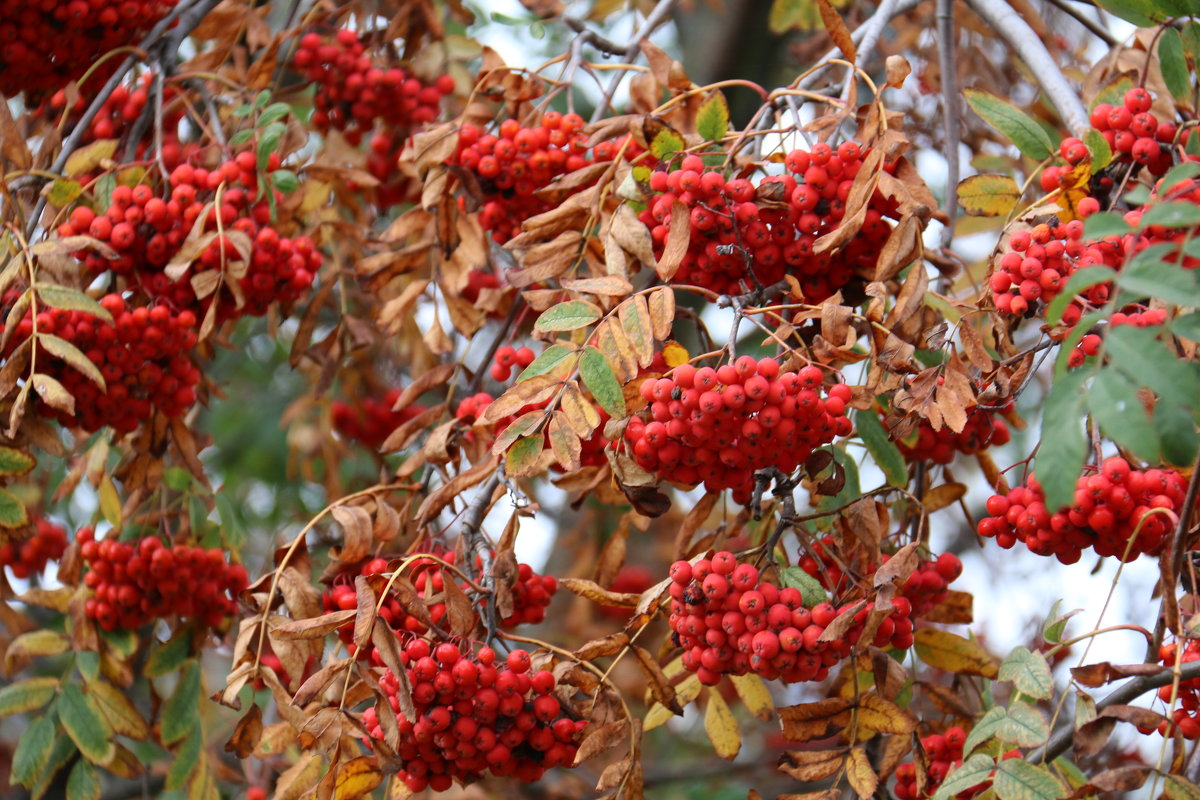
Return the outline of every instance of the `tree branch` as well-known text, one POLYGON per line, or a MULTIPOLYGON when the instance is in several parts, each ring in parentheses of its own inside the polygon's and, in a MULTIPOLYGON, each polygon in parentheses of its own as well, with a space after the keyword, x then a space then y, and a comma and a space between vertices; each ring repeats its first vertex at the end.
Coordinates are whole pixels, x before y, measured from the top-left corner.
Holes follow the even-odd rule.
POLYGON ((1073 18, 1094 35, 1100 38, 1110 47, 1116 46, 1120 41, 1100 24, 1090 19, 1082 12, 1063 0, 1046 0, 1052 5, 1073 18))
POLYGON ((1024 62, 1056 108, 1073 135, 1080 136, 1090 127, 1087 110, 1038 36, 1026 22, 1003 0, 966 0, 969 7, 989 24, 998 35, 1003 38, 1024 62))
MULTIPOLYGON (((677 0, 660 0, 625 48, 621 64, 632 64, 640 52, 640 44, 650 36, 653 31, 666 21, 677 0)), ((624 76, 626 70, 618 70, 606 89, 604 95, 594 111, 590 121, 594 123, 600 120, 607 113, 617 88, 624 76)), ((607 40, 605 44, 613 44, 607 40)))
MULTIPOLYGON (((1165 669, 1160 673, 1134 678, 1110 694, 1096 705, 1096 710, 1100 711, 1110 706, 1126 704, 1147 692, 1172 683, 1175 677, 1174 670, 1165 669)), ((1040 763, 1044 761, 1052 761, 1071 747, 1073 741, 1074 725, 1067 725, 1054 734, 1044 746, 1031 751, 1025 760, 1032 763, 1040 763)), ((1180 668, 1180 680, 1185 681, 1200 677, 1200 661, 1186 662, 1180 668)))
POLYGON ((954 0, 937 0, 936 9, 937 36, 939 45, 939 62, 943 103, 943 124, 947 172, 944 202, 948 216, 941 238, 942 248, 948 248, 953 237, 958 208, 956 189, 959 178, 959 154, 960 132, 959 120, 960 104, 957 83, 956 38, 954 20, 954 0))

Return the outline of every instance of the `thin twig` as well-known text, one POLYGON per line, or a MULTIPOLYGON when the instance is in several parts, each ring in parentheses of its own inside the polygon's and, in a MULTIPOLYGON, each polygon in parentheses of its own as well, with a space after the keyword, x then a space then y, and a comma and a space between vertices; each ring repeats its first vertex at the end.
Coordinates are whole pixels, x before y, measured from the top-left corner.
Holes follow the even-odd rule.
MULTIPOLYGON (((1172 683, 1175 677, 1174 671, 1165 669, 1158 674, 1135 677, 1095 705, 1098 712, 1110 706, 1126 704, 1147 692, 1172 683)), ((1046 761, 1052 761, 1071 747, 1074 733, 1074 725, 1067 725, 1054 734, 1044 746, 1036 749, 1028 754, 1024 759, 1030 763, 1042 763, 1046 761)), ((1200 660, 1182 664, 1179 673, 1180 680, 1185 681, 1200 677, 1200 660)))
POLYGON ((480 563, 479 581, 492 596, 492 601, 486 604, 486 612, 483 616, 487 633, 486 641, 491 641, 497 629, 495 593, 495 582, 492 572, 493 554, 486 539, 482 534, 482 524, 491 506, 491 499, 500 483, 502 467, 498 467, 469 506, 461 524, 461 535, 464 540, 464 564, 467 574, 471 576, 474 564, 473 556, 478 556, 480 563))
MULTIPOLYGON (((864 65, 867 59, 863 56, 869 56, 875 49, 882 32, 895 14, 900 0, 882 0, 870 18, 856 29, 855 33, 861 32, 861 37, 856 43, 856 56, 855 61, 860 65, 864 65)), ((849 71, 842 93, 843 100, 848 98, 856 75, 854 69, 849 71)))
POLYGON ((1087 110, 1038 35, 1033 30, 1004 0, 966 0, 969 7, 989 24, 998 35, 1003 38, 1024 62, 1056 108, 1073 135, 1080 136, 1090 127, 1087 110))
MULTIPOLYGON (((900 0, 889 9, 890 16, 885 19, 885 23, 896 16, 913 10, 925 0, 900 0)), ((817 85, 821 79, 821 72, 814 71, 798 82, 794 88, 807 89, 817 85)), ((857 46, 868 32, 869 21, 861 25, 851 33, 851 38, 857 46)), ((819 64, 837 57, 842 51, 837 47, 831 49, 815 62, 819 64)), ((878 8, 875 15, 879 14, 878 8)))
MULTIPOLYGON (((650 36, 653 31, 666 21, 677 0, 660 0, 625 48, 621 64, 630 64, 634 62, 640 52, 641 43, 650 36)), ((591 116, 591 122, 598 122, 608 111, 617 88, 624 77, 625 71, 618 71, 606 89, 604 95, 591 116)))
POLYGON ((1110 47, 1116 46, 1120 41, 1105 28, 1094 20, 1090 19, 1082 12, 1063 0, 1047 0, 1051 5, 1070 16, 1086 28, 1094 35, 1100 38, 1110 47))

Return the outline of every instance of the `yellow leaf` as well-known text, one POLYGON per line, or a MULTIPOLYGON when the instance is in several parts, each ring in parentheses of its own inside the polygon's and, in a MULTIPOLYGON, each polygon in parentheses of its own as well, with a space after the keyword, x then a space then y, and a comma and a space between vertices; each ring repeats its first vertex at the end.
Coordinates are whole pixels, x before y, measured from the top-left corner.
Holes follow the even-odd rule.
POLYGON ((758 675, 751 673, 744 675, 730 675, 731 679, 740 698, 748 710, 760 719, 769 720, 774 716, 774 702, 766 685, 758 675))
POLYGON ((689 361, 690 355, 686 349, 682 345, 672 339, 664 345, 662 352, 663 357, 668 367, 673 368, 689 361))
MULTIPOLYGON (((702 687, 698 677, 693 673, 675 687, 676 701, 680 706, 684 706, 696 699, 702 687)), ((672 711, 661 704, 656 702, 648 711, 643 722, 643 730, 650 730, 662 725, 676 715, 672 711)))
POLYGON ((911 733, 915 728, 915 722, 912 716, 895 704, 873 692, 860 697, 858 701, 858 722, 861 727, 881 733, 902 734, 911 733))
POLYGON ((879 780, 878 776, 873 769, 863 747, 855 747, 850 753, 847 762, 847 778, 851 786, 861 800, 866 800, 873 796, 878 786, 879 780))
POLYGON ((116 489, 111 477, 106 475, 101 482, 99 489, 99 504, 101 513, 105 520, 115 528, 120 528, 122 521, 122 510, 120 500, 116 489))
POLYGON ((705 715, 705 729, 717 755, 728 760, 734 759, 740 750, 741 738, 737 723, 730 709, 717 690, 709 690, 705 715))
POLYGON ((992 679, 996 678, 999 670, 995 660, 980 644, 951 633, 935 629, 922 629, 915 632, 914 638, 916 650, 919 658, 928 665, 954 674, 973 674, 992 679))
POLYGON ((341 765, 337 775, 334 796, 335 800, 349 800, 367 795, 381 783, 383 777, 377 766, 375 759, 367 756, 361 756, 341 765))
POLYGON ((950 482, 935 487, 928 491, 922 498, 922 503, 927 513, 932 513, 953 504, 966 494, 967 488, 964 484, 950 482))
POLYGON ((1015 180, 1008 176, 994 173, 984 173, 969 177, 959 182, 957 189, 958 201, 970 216, 1004 216, 1010 213, 1020 199, 1021 191, 1015 180))

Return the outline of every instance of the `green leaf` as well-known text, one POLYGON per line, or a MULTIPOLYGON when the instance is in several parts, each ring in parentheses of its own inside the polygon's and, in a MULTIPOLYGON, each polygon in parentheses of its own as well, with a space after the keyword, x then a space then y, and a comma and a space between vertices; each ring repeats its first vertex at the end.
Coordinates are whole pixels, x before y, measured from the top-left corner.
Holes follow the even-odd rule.
POLYGON ((28 523, 28 514, 24 503, 18 498, 6 489, 0 487, 0 527, 7 528, 18 528, 28 523))
POLYGON ((722 93, 718 91, 698 109, 696 121, 696 131, 709 142, 720 142, 728 131, 730 112, 726 101, 722 93))
POLYGON ((46 705, 59 689, 60 681, 55 677, 35 677, 9 685, 0 690, 0 717, 31 711, 46 705))
POLYGON ((1154 0, 1096 0, 1096 4, 1138 27, 1151 27, 1162 21, 1165 17, 1156 7, 1154 0))
POLYGON ((30 793, 33 800, 39 800, 46 795, 47 790, 61 769, 68 763, 77 759, 78 750, 72 740, 64 734, 59 734, 55 740, 46 764, 30 789, 30 793))
POLYGON ((1195 459, 1200 443, 1196 428, 1195 412, 1173 403, 1161 402, 1155 408, 1152 423, 1161 445, 1163 459, 1166 463, 1181 467, 1192 463, 1195 459))
MULTIPOLYGON (((1147 250, 1132 261, 1118 276, 1117 283, 1122 290, 1141 296, 1155 297, 1183 306, 1200 306, 1200 281, 1196 272, 1173 263, 1162 260, 1158 253, 1143 257, 1147 250)), ((1178 251, 1167 245, 1166 251, 1178 251)))
POLYGON ((75 660, 76 667, 85 680, 89 682, 96 680, 100 672, 100 656, 98 652, 92 651, 81 651, 76 653, 75 660))
POLYGON ((88 295, 77 290, 62 286, 39 284, 37 288, 37 295, 44 304, 53 307, 90 314, 109 323, 113 322, 112 314, 97 301, 88 295))
POLYGON ((98 776, 94 767, 90 762, 81 759, 77 761, 68 776, 66 787, 66 800, 98 800, 101 796, 101 789, 98 776))
POLYGON ((1054 686, 1049 666, 1044 655, 1039 652, 1033 652, 1023 646, 1019 646, 1006 657, 999 667, 998 680, 1013 682, 1017 690, 1029 697, 1037 699, 1045 699, 1052 696, 1054 686))
POLYGON ((0 477, 12 477, 22 475, 33 469, 37 462, 33 456, 21 450, 6 446, 0 446, 0 477))
POLYGON ((240 513, 227 491, 221 491, 214 496, 220 520, 220 538, 226 549, 235 552, 239 552, 246 539, 246 530, 240 513))
POLYGON ((163 476, 163 481, 172 491, 183 491, 192 486, 192 476, 185 468, 177 466, 171 466, 166 469, 163 476))
POLYGON ((202 751, 203 737, 201 727, 197 726, 181 744, 175 753, 166 777, 165 787, 169 790, 181 789, 187 786, 189 777, 199 762, 202 751))
POLYGON ((1050 772, 1047 767, 1032 764, 1020 758, 1001 760, 992 785, 999 800, 1057 800, 1067 794, 1066 788, 1050 772))
POLYGON ((985 782, 996 765, 995 759, 982 753, 978 753, 973 755, 949 773, 934 795, 934 800, 945 800, 985 782))
POLYGON ((115 753, 112 729, 91 698, 85 695, 78 684, 68 683, 63 686, 57 705, 59 718, 67 734, 86 758, 94 763, 105 764, 111 761, 115 753))
POLYGON ((1082 423, 1084 396, 1081 390, 1087 374, 1081 370, 1056 379, 1045 402, 1042 426, 1043 439, 1037 453, 1035 472, 1046 494, 1046 506, 1052 513, 1070 504, 1073 498, 1076 481, 1081 471, 1086 453, 1087 445, 1082 423))
POLYGON ((1046 312, 1047 323, 1053 326, 1059 323, 1065 310, 1080 293, 1093 286, 1113 280, 1117 275, 1116 271, 1106 266, 1100 265, 1090 265, 1076 269, 1060 292, 1048 306, 1046 312))
POLYGON ((883 426, 877 413, 872 409, 855 412, 854 419, 855 428, 871 456, 883 472, 889 485, 901 487, 907 485, 908 477, 906 464, 902 455, 883 426))
POLYGON ((1007 718, 1007 713, 1003 707, 995 706, 987 711, 975 724, 969 732, 964 744, 963 751, 964 755, 970 754, 977 747, 993 739, 1007 718))
POLYGON ((512 444, 505 455, 505 474, 510 477, 519 477, 531 473, 545 445, 545 437, 541 432, 532 435, 520 437, 512 444))
MULTIPOLYGON (((237 147, 247 143, 253 138, 256 132, 252 129, 245 129, 235 133, 229 140, 230 147, 237 147)), ((234 114, 240 109, 235 109, 234 114)))
POLYGON ((1002 99, 988 93, 976 90, 967 90, 963 92, 969 105, 975 113, 991 126, 1006 136, 1024 155, 1039 161, 1048 157, 1055 151, 1055 145, 1045 130, 1031 117, 1013 105, 1002 99))
POLYGON ((256 153, 257 167, 260 171, 267 169, 271 154, 277 151, 281 140, 286 131, 286 126, 281 122, 273 122, 263 128, 258 141, 256 153))
POLYGON ((589 345, 582 350, 579 366, 580 375, 585 385, 600 406, 613 418, 622 418, 626 412, 624 398, 621 387, 606 357, 596 348, 589 345))
POLYGON ((792 30, 811 31, 821 24, 821 19, 817 5, 813 0, 774 0, 771 7, 768 23, 770 31, 777 35, 782 35, 792 30))
POLYGON ((265 107, 270 101, 272 95, 270 89, 263 89, 256 95, 253 106, 255 110, 265 107))
POLYGON ((562 344, 553 344, 541 353, 523 370, 518 375, 515 382, 521 382, 535 376, 549 373, 555 370, 563 361, 577 351, 573 348, 562 344))
POLYGON ((1139 225, 1139 229, 1144 229, 1152 225, 1156 225, 1171 228, 1193 227, 1200 224, 1200 207, 1191 202, 1181 201, 1176 201, 1152 206, 1143 213, 1139 225))
POLYGON ((1082 609, 1077 609, 1064 614, 1061 610, 1063 604, 1061 599, 1056 599, 1042 626, 1042 639, 1048 643, 1055 644, 1060 643, 1069 619, 1079 613, 1082 609))
POLYGON ((43 194, 51 205, 60 208, 64 208, 80 197, 83 191, 83 187, 78 181, 64 178, 60 178, 55 180, 43 190, 43 194))
POLYGON ((135 632, 123 629, 110 632, 100 631, 100 635, 107 645, 113 649, 122 659, 128 659, 138 650, 139 642, 135 632))
POLYGON ((258 117, 257 127, 262 128, 288 115, 291 110, 289 105, 284 102, 276 102, 266 107, 258 117))
POLYGON ((1169 800, 1197 800, 1200 796, 1200 786, 1179 775, 1169 774, 1164 777, 1164 796, 1169 800))
POLYGON ((655 135, 651 143, 651 152, 658 160, 666 160, 672 155, 683 150, 685 146, 684 140, 668 128, 664 128, 655 135))
POLYGON ((270 172, 270 180, 275 189, 284 194, 289 194, 297 190, 299 185, 297 177, 293 171, 285 169, 280 169, 270 172))
POLYGON ((780 571, 781 585, 786 588, 796 588, 801 592, 804 606, 809 608, 827 601, 829 597, 827 592, 817 579, 798 566, 790 566, 780 571))
POLYGON ((1200 65, 1200 23, 1193 20, 1187 23, 1181 30, 1182 43, 1187 54, 1194 64, 1200 65))
POLYGON ((40 775, 46 766, 55 743, 56 717, 53 711, 38 717, 23 730, 17 741, 16 749, 12 757, 11 780, 28 788, 40 775))
POLYGON ((1158 47, 1160 66, 1165 84, 1175 99, 1182 101, 1186 99, 1189 93, 1190 83, 1187 63, 1182 38, 1177 30, 1168 26, 1162 30, 1158 47))
POLYGON ((1180 360, 1158 339, 1154 330, 1125 325, 1111 329, 1104 340, 1112 365, 1127 373, 1131 379, 1149 387, 1162 398, 1194 410, 1200 394, 1200 366, 1193 362, 1180 360))
POLYGON ((535 330, 544 332, 561 331, 571 331, 583 328, 600 319, 603 313, 598 307, 588 301, 574 300, 552 306, 540 315, 534 326, 535 330))
POLYGON ((995 736, 1002 741, 1024 747, 1032 747, 1042 744, 1049 738, 1050 732, 1049 724, 1041 711, 1035 707, 1022 702, 1015 702, 1008 708, 1006 716, 995 736))
POLYGON ((1159 191, 1161 195, 1166 195, 1179 184, 1200 174, 1200 163, 1192 161, 1184 161, 1171 168, 1159 181, 1159 191))
POLYGON ((1104 212, 1091 215, 1085 220, 1084 239, 1089 240, 1102 239, 1111 236, 1122 236, 1132 232, 1133 228, 1125 221, 1122 215, 1114 212, 1104 212))
POLYGON ((1111 148, 1107 141, 1099 131, 1089 128, 1083 136, 1083 140, 1091 155, 1093 173, 1107 166, 1112 161, 1112 153, 1111 148))
POLYGON ((93 186, 92 193, 94 200, 93 204, 96 215, 102 215, 106 213, 111 203, 112 190, 117 186, 115 173, 107 172, 99 177, 93 186))
POLYGON ((160 737, 164 744, 171 744, 178 741, 200 725, 201 679, 198 663, 194 659, 188 661, 182 670, 179 681, 174 692, 162 708, 160 737))
POLYGON ((50 354, 63 360, 94 383, 102 390, 106 390, 106 383, 98 367, 75 345, 57 336, 40 333, 37 336, 37 343, 50 354))
POLYGON ((166 642, 158 645, 151 652, 143 669, 145 676, 151 678, 159 677, 175 671, 186 661, 190 653, 192 634, 190 629, 185 627, 178 632, 166 642))
POLYGON ((1086 393, 1088 408, 1103 433, 1119 445, 1146 461, 1157 461, 1159 456, 1159 443, 1151 419, 1137 395, 1137 387, 1129 382, 1125 375, 1114 369, 1102 369, 1086 393))

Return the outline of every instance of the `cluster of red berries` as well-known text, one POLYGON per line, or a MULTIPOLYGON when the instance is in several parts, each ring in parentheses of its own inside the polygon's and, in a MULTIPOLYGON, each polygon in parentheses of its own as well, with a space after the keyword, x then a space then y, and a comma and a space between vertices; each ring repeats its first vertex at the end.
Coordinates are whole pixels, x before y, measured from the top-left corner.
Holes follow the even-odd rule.
POLYGON ((1182 505, 1187 481, 1176 471, 1159 469, 1133 470, 1123 458, 1112 457, 1105 460, 1099 469, 1078 477, 1073 505, 1053 512, 1045 506, 1045 497, 1040 485, 1031 474, 1024 486, 1013 487, 1007 495, 992 495, 986 505, 988 515, 978 522, 978 532, 984 537, 995 538, 1002 548, 1010 548, 1019 540, 1037 555, 1053 555, 1066 565, 1078 561, 1084 549, 1091 547, 1101 556, 1114 556, 1129 562, 1141 554, 1158 555, 1175 525, 1170 516, 1154 511, 1161 508, 1173 513, 1182 505))
MULTIPOLYGON (((1125 312, 1114 312, 1108 320, 1109 328, 1124 325, 1131 325, 1137 327, 1149 327, 1164 324, 1168 318, 1166 308, 1157 308, 1151 309, 1140 306, 1127 307, 1125 312)), ((1103 341, 1099 334, 1090 333, 1083 336, 1068 355, 1067 367, 1076 368, 1083 365, 1087 359, 1099 354, 1103 341)))
MULTIPOLYGON (((753 564, 738 564, 734 553, 723 551, 696 562, 678 561, 670 566, 672 604, 669 622, 674 642, 683 649, 682 664, 706 685, 716 685, 724 674, 744 675, 750 672, 789 683, 825 679, 829 668, 848 656, 863 633, 865 622, 875 603, 869 603, 855 615, 853 623, 841 637, 822 641, 826 628, 850 606, 837 607, 827 602, 806 608, 799 588, 781 588, 761 578, 759 571, 753 564)), ((909 648, 913 642, 912 603, 905 597, 892 599, 892 611, 879 626, 870 643, 879 647, 909 648)))
MULTIPOLYGON (((1164 735, 1170 735, 1175 727, 1186 738, 1192 740, 1200 739, 1200 677, 1181 681, 1178 686, 1177 704, 1171 713, 1171 718, 1169 722, 1165 720, 1156 729, 1164 735)), ((1178 656, 1183 664, 1200 660, 1200 639, 1186 639, 1182 654, 1178 656)), ((1165 643, 1160 646, 1159 655, 1160 663, 1167 668, 1174 669, 1179 643, 1165 643)), ((1171 705, 1172 685, 1168 684, 1158 689, 1158 697, 1163 703, 1171 705)), ((1140 729, 1142 733, 1149 734, 1155 729, 1140 729)))
MULTIPOLYGON (((136 121, 144 112, 151 98, 153 75, 147 72, 133 88, 122 84, 116 87, 103 104, 80 141, 84 144, 99 140, 121 138, 131 129, 136 121)), ((181 106, 169 103, 178 93, 173 85, 167 84, 163 89, 164 112, 163 117, 163 139, 161 149, 163 162, 168 170, 173 169, 189 157, 196 155, 200 149, 199 142, 180 143, 178 136, 178 129, 184 113, 181 106)), ((44 109, 55 124, 67 106, 66 92, 61 90, 51 96, 44 109)), ((91 102, 91 98, 80 93, 68 114, 67 124, 72 126, 91 102)), ((144 157, 144 146, 152 140, 153 130, 147 126, 144 140, 139 143, 138 158, 144 157)))
POLYGON ((24 579, 42 572, 49 561, 60 559, 68 545, 66 528, 45 518, 39 518, 36 523, 33 535, 22 541, 4 541, 0 546, 0 569, 7 566, 16 579, 24 579))
MULTIPOLYGON (((30 95, 52 92, 80 77, 104 54, 116 48, 134 43, 175 5, 175 0, 77 0, 66 2, 59 0, 0 0, 0 95, 14 96, 23 91, 30 95)), ((91 78, 98 83, 104 80, 119 63, 119 59, 110 59, 91 78)))
MULTIPOLYGON (((558 588, 556 577, 539 575, 528 564, 520 563, 518 569, 517 580, 511 590, 514 609, 512 614, 499 620, 501 627, 512 628, 521 624, 539 624, 545 619, 545 610, 558 588)), ((359 575, 367 576, 389 572, 388 559, 377 557, 364 562, 360 567, 345 570, 337 575, 321 597, 325 612, 356 608, 355 577, 359 575)), ((418 560, 410 565, 407 571, 417 591, 426 596, 441 596, 444 590, 447 572, 439 562, 431 560, 418 560)), ((380 608, 379 615, 394 631, 424 634, 428 629, 420 618, 406 610, 397 594, 389 593, 380 608)), ((436 602, 428 605, 429 618, 436 625, 440 625, 447 613, 446 602, 436 602)), ((451 564, 456 561, 456 552, 438 549, 429 554, 451 564)), ((339 629, 339 637, 352 648, 353 625, 349 623, 339 629)), ((458 582, 464 592, 470 588, 465 582, 458 582)), ((482 564, 476 559, 477 569, 482 564)))
POLYGON ((457 153, 448 161, 473 173, 485 198, 478 218, 484 229, 491 232, 494 240, 503 244, 520 232, 521 221, 552 209, 557 203, 538 197, 535 193, 551 184, 554 179, 592 164, 614 159, 623 148, 625 161, 631 161, 644 151, 629 136, 622 140, 601 142, 588 152, 588 137, 583 133, 584 121, 578 114, 546 111, 537 127, 525 128, 515 119, 507 119, 500 124, 497 137, 470 124, 460 127, 457 153))
POLYGON ((193 619, 206 626, 217 627, 237 610, 236 596, 248 586, 248 575, 244 565, 228 563, 225 552, 218 548, 207 549, 180 544, 170 547, 153 535, 130 543, 107 538, 97 541, 91 528, 83 528, 75 536, 81 547, 81 554, 90 571, 84 574, 84 584, 94 592, 85 604, 85 614, 107 631, 138 628, 157 618, 175 615, 193 619))
POLYGON ((514 366, 523 369, 531 364, 535 359, 535 355, 529 347, 522 347, 518 349, 506 345, 498 348, 494 356, 493 364, 490 370, 491 377, 498 382, 505 382, 509 380, 514 366))
POLYGON ((352 404, 341 399, 331 403, 332 425, 341 436, 360 443, 373 450, 378 450, 391 432, 404 423, 423 412, 426 408, 419 404, 411 404, 398 411, 392 409, 401 395, 401 390, 394 388, 387 391, 381 399, 367 397, 352 404))
MULTIPOLYGON (((899 594, 908 600, 912 606, 911 617, 918 617, 927 613, 946 599, 949 585, 961 575, 963 567, 960 559, 952 553, 943 553, 935 559, 921 562, 900 587, 899 594)), ((799 565, 804 571, 819 581, 824 588, 838 595, 853 588, 854 584, 850 576, 842 568, 842 560, 836 557, 836 542, 832 536, 825 536, 811 543, 808 553, 800 558, 799 565)), ((861 570, 862 574, 872 575, 877 569, 875 565, 865 564, 861 570)), ((884 553, 881 558, 884 564, 890 560, 891 555, 884 553)))
MULTIPOLYGON (((529 783, 539 780, 549 767, 573 767, 578 741, 587 721, 572 719, 564 705, 557 681, 551 671, 532 672, 528 651, 512 650, 504 661, 497 663, 495 651, 486 646, 464 654, 457 644, 445 642, 433 646, 424 639, 414 638, 406 644, 401 654, 417 718, 409 719, 401 712, 397 697, 399 679, 386 670, 379 682, 397 718, 400 740, 396 752, 404 765, 397 775, 412 792, 449 790, 454 778, 465 784, 476 781, 486 773, 529 783)), ((371 738, 381 740, 385 737, 375 706, 365 710, 362 721, 371 738)))
POLYGON ((355 30, 341 29, 330 40, 314 32, 302 36, 293 58, 293 66, 304 73, 308 81, 317 85, 311 122, 318 131, 325 132, 331 128, 343 131, 348 141, 355 145, 361 143, 364 133, 371 130, 379 119, 387 128, 400 131, 402 140, 412 130, 435 120, 439 114, 442 97, 453 92, 455 85, 450 75, 442 74, 432 85, 427 85, 402 67, 383 67, 376 64, 355 30))
POLYGON ((939 464, 950 464, 956 453, 973 455, 993 446, 1004 445, 1010 441, 1010 431, 1005 421, 992 411, 976 406, 968 412, 967 421, 962 431, 957 433, 945 425, 939 430, 935 430, 927 420, 922 420, 918 426, 915 440, 911 444, 904 441, 896 441, 898 448, 906 460, 913 462, 931 460, 939 464))
MULTIPOLYGON (((835 148, 820 142, 811 151, 793 150, 785 156, 786 175, 765 177, 756 185, 747 178, 727 179, 721 172, 706 170, 703 159, 692 154, 682 159, 679 170, 652 172, 648 186, 656 194, 639 217, 650 229, 658 255, 667 247, 673 203, 681 201, 690 213, 689 249, 673 280, 678 283, 696 284, 724 294, 738 294, 754 287, 755 283, 772 284, 791 274, 798 280, 807 302, 819 302, 834 294, 861 270, 873 271, 878 255, 892 229, 885 218, 895 211, 895 203, 877 192, 870 200, 861 230, 836 252, 814 253, 815 241, 841 224, 849 193, 866 153, 856 142, 846 141, 835 148)), ((884 165, 884 170, 895 170, 895 161, 884 165)))
POLYGON ((1090 120, 1092 127, 1101 133, 1109 145, 1115 160, 1131 161, 1136 164, 1144 166, 1154 175, 1161 175, 1167 172, 1174 162, 1171 149, 1178 131, 1177 126, 1169 122, 1160 122, 1151 111, 1153 97, 1149 91, 1141 87, 1135 87, 1125 93, 1122 105, 1099 104, 1092 110, 1090 120))
POLYGON ((649 420, 634 417, 625 429, 625 437, 639 466, 663 478, 686 485, 704 484, 709 491, 733 490, 733 498, 740 503, 750 502, 755 470, 772 467, 791 474, 819 446, 851 432, 851 421, 844 415, 852 390, 845 384, 832 385, 825 399, 820 398, 824 372, 813 365, 782 373, 775 359, 743 356, 716 369, 683 364, 675 368, 670 377, 644 379, 639 390, 649 405, 649 420))
MULTIPOLYGON (((53 335, 76 347, 96 368, 105 382, 104 389, 66 360, 60 360, 39 338, 35 343, 39 350, 38 371, 55 379, 75 398, 74 415, 48 404, 38 404, 39 412, 67 426, 78 426, 92 432, 108 424, 121 433, 129 433, 156 410, 169 417, 178 417, 194 404, 201 373, 188 356, 196 342, 196 316, 190 311, 174 311, 167 305, 130 307, 119 294, 107 294, 99 302, 113 317, 110 323, 86 312, 52 308, 39 311, 35 318, 29 311, 14 330, 5 355, 10 355, 33 336, 35 327, 38 335, 53 335)), ((5 294, 4 307, 10 309, 20 295, 13 289, 5 294)))
MULTIPOLYGON (((170 174, 171 195, 166 201, 149 184, 117 185, 103 201, 103 213, 81 205, 73 210, 68 221, 58 228, 59 236, 89 235, 111 246, 119 257, 110 260, 95 252, 79 253, 88 271, 97 274, 110 270, 125 279, 126 287, 152 300, 161 299, 177 309, 190 309, 199 316, 219 296, 218 318, 222 321, 248 314, 263 315, 272 303, 291 304, 310 287, 323 258, 308 237, 286 238, 271 226, 269 202, 259 194, 255 155, 247 150, 213 170, 181 164, 170 174), (210 240, 196 256, 188 272, 174 281, 163 270, 177 256, 201 215, 206 215, 198 234, 210 240), (226 275, 215 290, 198 297, 193 281, 197 275, 222 269, 226 275)), ((272 154, 269 169, 279 168, 278 155, 272 154)))
MULTIPOLYGON (((896 781, 893 792, 897 800, 920 800, 934 795, 952 769, 962 764, 966 733, 962 728, 955 726, 946 730, 944 734, 934 734, 920 738, 921 744, 928 760, 923 793, 917 792, 916 775, 917 765, 913 762, 906 762, 899 765, 895 771, 896 781)), ((953 796, 958 800, 969 800, 984 791, 988 784, 986 780, 953 796)), ((1007 752, 1001 757, 1005 760, 1020 756, 1019 748, 1007 752)))
MULTIPOLYGON (((1080 219, 1052 227, 1045 223, 1013 232, 1007 240, 1006 246, 994 263, 994 270, 989 280, 996 309, 1001 313, 1021 316, 1054 300, 1077 269, 1097 264, 1119 269, 1125 258, 1125 250, 1116 236, 1093 242, 1084 239, 1084 224, 1080 219)), ((1062 319, 1063 325, 1072 326, 1081 318, 1085 304, 1097 307, 1107 302, 1111 289, 1111 284, 1103 283, 1089 287, 1064 312, 1062 319)))

